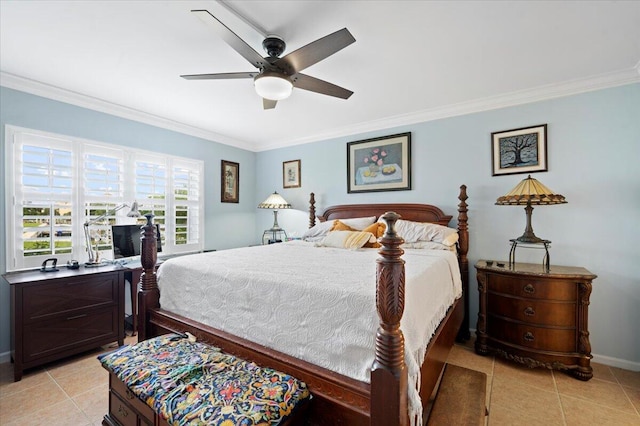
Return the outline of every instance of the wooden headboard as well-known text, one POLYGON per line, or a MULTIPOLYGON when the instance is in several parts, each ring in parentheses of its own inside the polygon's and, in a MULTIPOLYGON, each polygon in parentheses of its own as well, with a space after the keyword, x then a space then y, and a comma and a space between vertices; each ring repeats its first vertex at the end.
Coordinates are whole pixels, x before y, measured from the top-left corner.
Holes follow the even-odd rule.
POLYGON ((323 214, 317 217, 322 222, 331 220, 347 218, 375 216, 377 218, 387 212, 392 211, 400 215, 403 220, 407 220, 419 222, 429 222, 447 226, 452 219, 452 215, 445 215, 441 209, 433 205, 421 204, 402 204, 395 203, 391 204, 344 205, 328 207, 323 214))

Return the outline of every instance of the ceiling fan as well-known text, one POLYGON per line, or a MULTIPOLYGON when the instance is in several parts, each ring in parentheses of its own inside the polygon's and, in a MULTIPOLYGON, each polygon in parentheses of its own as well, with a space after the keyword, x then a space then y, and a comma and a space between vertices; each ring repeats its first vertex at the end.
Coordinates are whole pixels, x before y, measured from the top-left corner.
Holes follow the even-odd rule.
POLYGON ((263 57, 207 10, 191 10, 202 20, 213 28, 223 40, 254 66, 259 71, 245 72, 181 75, 181 77, 189 80, 230 79, 253 78, 256 91, 263 99, 263 109, 274 109, 278 101, 287 98, 292 92, 293 87, 344 99, 348 99, 354 92, 325 81, 300 73, 306 68, 326 58, 353 43, 355 39, 346 28, 335 32, 306 45, 280 58, 287 45, 281 37, 273 35, 267 36, 262 43, 263 47, 267 53, 268 57, 263 57))

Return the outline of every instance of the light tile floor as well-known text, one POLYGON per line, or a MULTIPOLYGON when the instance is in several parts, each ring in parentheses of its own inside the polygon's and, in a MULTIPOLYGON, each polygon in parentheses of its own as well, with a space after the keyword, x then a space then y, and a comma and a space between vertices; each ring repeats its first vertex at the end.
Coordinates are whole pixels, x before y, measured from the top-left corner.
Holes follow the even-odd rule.
MULTIPOLYGON (((599 425, 640 425, 640 372, 634 372, 592 363, 594 370, 594 378, 587 382, 579 381, 563 373, 541 369, 530 369, 492 357, 480 357, 473 352, 472 345, 455 345, 448 361, 453 364, 487 373, 487 406, 489 410, 487 424, 491 426, 542 425, 599 425)), ((97 354, 113 348, 105 348, 28 371, 20 382, 13 383, 13 369, 10 363, 0 364, 0 426, 51 425, 74 426, 99 425, 108 408, 108 375, 96 359, 97 354)), ((135 342, 135 337, 127 337, 126 343, 135 342)))

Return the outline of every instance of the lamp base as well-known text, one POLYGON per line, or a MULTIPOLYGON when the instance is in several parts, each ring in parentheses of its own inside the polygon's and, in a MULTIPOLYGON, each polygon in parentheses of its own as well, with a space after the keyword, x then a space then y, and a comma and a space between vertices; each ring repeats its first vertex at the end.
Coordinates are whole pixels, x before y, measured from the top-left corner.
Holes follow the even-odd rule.
POLYGON ((514 240, 523 243, 525 243, 540 244, 548 241, 535 236, 533 233, 529 234, 526 233, 514 240))
POLYGON ((102 266, 106 263, 100 262, 86 262, 85 261, 84 266, 89 268, 93 267, 97 267, 102 266))

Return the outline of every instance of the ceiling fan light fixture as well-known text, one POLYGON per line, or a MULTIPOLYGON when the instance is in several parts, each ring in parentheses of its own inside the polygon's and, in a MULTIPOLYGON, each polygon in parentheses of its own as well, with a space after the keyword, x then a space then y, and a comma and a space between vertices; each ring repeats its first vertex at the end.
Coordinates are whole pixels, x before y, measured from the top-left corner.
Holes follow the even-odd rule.
POLYGON ((254 82, 256 93, 263 98, 275 101, 286 99, 291 95, 293 87, 292 82, 288 79, 279 74, 269 72, 271 73, 263 73, 255 77, 254 82))

